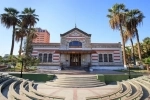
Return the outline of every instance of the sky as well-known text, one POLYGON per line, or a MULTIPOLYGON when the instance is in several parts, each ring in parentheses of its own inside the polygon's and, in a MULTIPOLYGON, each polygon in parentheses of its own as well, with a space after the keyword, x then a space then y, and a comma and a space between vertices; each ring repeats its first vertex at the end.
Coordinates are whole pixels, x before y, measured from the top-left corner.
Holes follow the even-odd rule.
MULTIPOLYGON (((49 31, 50 33, 50 42, 55 42, 59 43, 60 41, 60 34, 62 34, 74 28, 76 23, 77 28, 78 28, 90 34, 92 34, 91 38, 91 42, 96 43, 116 43, 121 42, 121 39, 120 34, 118 30, 113 30, 111 29, 109 24, 109 20, 106 16, 108 13, 108 9, 112 7, 114 4, 118 3, 122 3, 126 5, 126 8, 131 9, 138 9, 142 11, 145 17, 143 21, 143 25, 139 26, 138 28, 140 40, 141 41, 146 37, 150 37, 150 11, 149 13, 150 5, 149 0, 1 0, 0 5, 0 14, 4 13, 4 8, 7 7, 12 7, 16 9, 21 12, 24 8, 29 7, 33 8, 31 9, 36 9, 36 14, 39 15, 39 20, 35 27, 40 27, 49 31)), ((11 44, 12 32, 12 28, 8 29, 6 29, 0 22, 0 55, 10 54, 11 44)), ((18 54, 19 46, 20 43, 15 42, 14 53, 16 55, 18 54)), ((134 39, 134 44, 136 41, 136 39, 134 39)))

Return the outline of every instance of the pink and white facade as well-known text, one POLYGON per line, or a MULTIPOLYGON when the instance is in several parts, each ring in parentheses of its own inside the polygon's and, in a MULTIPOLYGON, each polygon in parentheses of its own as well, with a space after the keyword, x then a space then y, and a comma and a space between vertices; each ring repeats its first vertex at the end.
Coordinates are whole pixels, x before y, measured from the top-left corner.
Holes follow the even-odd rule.
POLYGON ((64 67, 70 67, 74 66, 78 67, 79 66, 84 67, 89 65, 90 64, 91 65, 91 69, 123 69, 123 63, 122 56, 121 43, 91 43, 91 34, 89 34, 77 28, 74 28, 69 31, 63 34, 60 34, 60 43, 34 43, 33 46, 33 50, 32 55, 37 57, 41 60, 40 61, 39 67, 42 68, 47 69, 60 68, 60 65, 64 67))

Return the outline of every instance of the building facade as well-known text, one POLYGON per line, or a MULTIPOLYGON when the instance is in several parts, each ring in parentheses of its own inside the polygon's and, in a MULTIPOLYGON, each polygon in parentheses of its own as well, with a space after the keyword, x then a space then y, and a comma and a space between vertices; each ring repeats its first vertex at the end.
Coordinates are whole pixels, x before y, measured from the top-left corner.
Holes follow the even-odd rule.
POLYGON ((46 30, 44 30, 40 28, 36 28, 37 39, 36 37, 33 41, 33 43, 50 43, 50 33, 46 30))
POLYGON ((39 68, 45 68, 50 69, 55 67, 59 68, 60 66, 61 65, 65 67, 71 67, 73 66, 80 67, 78 66, 85 67, 89 65, 94 69, 123 69, 122 51, 120 42, 116 43, 91 43, 91 34, 89 34, 75 27, 69 31, 63 34, 60 34, 60 43, 34 43, 33 46, 33 50, 32 55, 39 58, 40 60, 39 68))

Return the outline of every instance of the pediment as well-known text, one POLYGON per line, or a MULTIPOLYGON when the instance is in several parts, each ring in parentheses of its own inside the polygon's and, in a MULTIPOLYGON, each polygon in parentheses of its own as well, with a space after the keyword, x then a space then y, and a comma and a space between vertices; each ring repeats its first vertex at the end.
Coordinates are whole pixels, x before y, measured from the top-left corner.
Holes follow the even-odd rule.
POLYGON ((65 34, 60 34, 60 36, 67 37, 85 37, 86 36, 91 37, 91 34, 89 34, 77 28, 74 28, 70 30, 64 33, 65 34))

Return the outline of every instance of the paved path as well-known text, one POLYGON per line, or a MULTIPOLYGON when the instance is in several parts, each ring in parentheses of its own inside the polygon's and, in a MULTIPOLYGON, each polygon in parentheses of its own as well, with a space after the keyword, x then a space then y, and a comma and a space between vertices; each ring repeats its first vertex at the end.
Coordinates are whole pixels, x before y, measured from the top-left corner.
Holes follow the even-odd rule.
POLYGON ((65 100, 85 100, 85 97, 92 96, 99 96, 104 94, 109 93, 113 91, 117 88, 117 85, 109 85, 100 87, 90 88, 62 88, 47 86, 46 84, 42 83, 38 83, 37 87, 37 91, 44 92, 42 93, 48 94, 54 96, 61 96, 65 97, 65 100))

